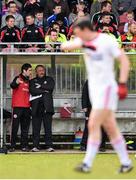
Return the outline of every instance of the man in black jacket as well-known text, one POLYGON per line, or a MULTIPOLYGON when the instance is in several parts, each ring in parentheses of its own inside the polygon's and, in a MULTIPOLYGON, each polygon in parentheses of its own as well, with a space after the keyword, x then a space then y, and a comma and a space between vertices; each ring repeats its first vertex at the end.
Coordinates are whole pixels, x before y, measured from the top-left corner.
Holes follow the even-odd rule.
POLYGON ((41 125, 42 121, 43 121, 45 132, 45 140, 47 151, 50 152, 54 151, 54 149, 52 147, 52 117, 54 113, 53 99, 52 94, 54 89, 55 83, 52 77, 46 76, 46 71, 44 66, 42 65, 37 65, 35 70, 36 72, 36 77, 30 81, 30 92, 31 96, 30 98, 32 110, 32 117, 33 137, 33 147, 32 151, 34 152, 38 152, 39 150, 39 145, 40 135, 41 125))
POLYGON ((35 42, 35 44, 24 45, 21 47, 24 47, 25 51, 30 52, 36 52, 40 49, 38 48, 45 47, 42 45, 36 45, 36 42, 42 42, 40 43, 44 42, 44 35, 43 28, 41 27, 37 27, 34 23, 35 19, 33 15, 32 14, 28 14, 25 19, 26 19, 26 25, 22 30, 22 42, 26 42, 26 44, 31 42, 35 42), (26 48, 28 49, 25 49, 26 48))
MULTIPOLYGON (((88 123, 89 117, 92 107, 89 96, 88 87, 88 80, 87 80, 84 85, 83 87, 82 94, 82 108, 85 113, 86 120, 85 121, 85 126, 82 139, 81 141, 81 145, 80 149, 81 151, 85 151, 86 150, 88 135, 88 123)), ((100 151, 105 151, 105 144, 107 136, 102 127, 102 142, 100 147, 100 151)))
MULTIPOLYGON (((12 15, 8 15, 5 20, 6 20, 6 26, 4 26, 4 27, 0 29, 0 41, 6 43, 8 44, 6 45, 4 45, 0 46, 7 49, 5 50, 9 50, 11 47, 11 45, 7 43, 18 42, 22 41, 21 40, 21 33, 19 28, 15 26, 15 19, 12 15)), ((15 47, 18 47, 16 44, 15 47)))

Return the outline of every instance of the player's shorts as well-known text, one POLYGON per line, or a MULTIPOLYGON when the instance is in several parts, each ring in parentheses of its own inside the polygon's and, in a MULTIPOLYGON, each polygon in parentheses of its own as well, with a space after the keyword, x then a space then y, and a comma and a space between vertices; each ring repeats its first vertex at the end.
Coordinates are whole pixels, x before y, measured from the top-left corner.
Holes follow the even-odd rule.
POLYGON ((101 110, 105 109, 115 111, 117 110, 118 102, 118 95, 117 93, 118 89, 117 85, 110 85, 101 87, 99 84, 99 88, 98 86, 97 88, 92 86, 90 87, 89 85, 89 94, 92 105, 92 109, 96 109, 101 110))

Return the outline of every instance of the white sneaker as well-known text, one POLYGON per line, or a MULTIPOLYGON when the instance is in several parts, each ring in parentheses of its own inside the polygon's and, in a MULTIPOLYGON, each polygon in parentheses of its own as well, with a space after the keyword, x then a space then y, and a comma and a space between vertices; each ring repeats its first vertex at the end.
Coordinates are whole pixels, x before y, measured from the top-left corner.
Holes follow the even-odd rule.
POLYGON ((41 151, 37 148, 35 147, 30 151, 34 152, 38 152, 41 151))
POLYGON ((50 147, 51 148, 47 148, 46 151, 49 152, 54 152, 55 150, 54 149, 50 147))

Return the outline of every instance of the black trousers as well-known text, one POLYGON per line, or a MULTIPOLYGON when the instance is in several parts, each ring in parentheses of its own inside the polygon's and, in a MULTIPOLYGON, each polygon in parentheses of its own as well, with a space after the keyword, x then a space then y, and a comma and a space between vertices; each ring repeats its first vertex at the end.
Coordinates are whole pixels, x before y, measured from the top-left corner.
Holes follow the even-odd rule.
POLYGON ((11 133, 11 147, 14 148, 15 148, 16 144, 16 140, 19 127, 20 124, 21 134, 21 147, 23 148, 28 146, 28 133, 30 124, 31 114, 30 108, 14 107, 16 108, 13 108, 12 120, 11 133))
MULTIPOLYGON (((85 120, 85 128, 84 126, 83 136, 81 142, 81 146, 85 146, 86 147, 87 146, 88 134, 88 120, 85 120)), ((101 146, 99 147, 105 148, 105 147, 107 136, 103 128, 101 128, 102 138, 101 146)))
POLYGON ((33 136, 33 146, 38 148, 39 147, 40 137, 41 123, 43 122, 45 134, 45 143, 47 148, 50 147, 52 147, 52 113, 43 112, 45 111, 45 109, 42 103, 39 103, 38 109, 35 115, 32 115, 32 120, 33 136))

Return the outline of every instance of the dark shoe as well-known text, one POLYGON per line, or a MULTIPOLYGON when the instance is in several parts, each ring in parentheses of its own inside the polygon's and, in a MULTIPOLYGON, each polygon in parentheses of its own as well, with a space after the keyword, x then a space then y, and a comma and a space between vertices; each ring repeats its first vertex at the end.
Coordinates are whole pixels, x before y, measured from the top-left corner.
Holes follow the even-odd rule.
POLYGON ((132 171, 133 167, 131 163, 130 165, 126 166, 127 165, 122 165, 119 170, 119 173, 127 173, 131 171, 132 171))
POLYGON ((51 147, 50 147, 45 150, 48 152, 54 152, 55 150, 51 147))
POLYGON ((10 147, 9 152, 15 152, 15 148, 11 148, 10 147))
POLYGON ((80 151, 86 151, 86 147, 85 146, 81 146, 80 149, 80 151))
POLYGON ((90 167, 89 167, 85 164, 83 163, 81 164, 75 168, 76 171, 85 173, 89 173, 90 171, 90 167))
POLYGON ((21 149, 23 152, 29 152, 29 148, 27 147, 25 147, 21 149))
POLYGON ((36 147, 35 147, 30 151, 35 152, 39 152, 40 150, 36 147))

